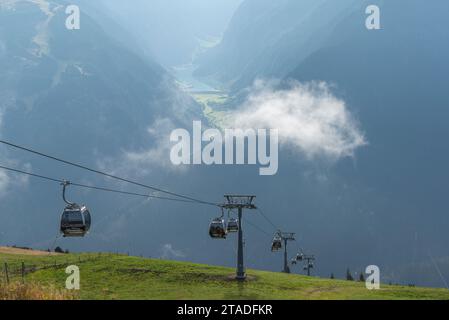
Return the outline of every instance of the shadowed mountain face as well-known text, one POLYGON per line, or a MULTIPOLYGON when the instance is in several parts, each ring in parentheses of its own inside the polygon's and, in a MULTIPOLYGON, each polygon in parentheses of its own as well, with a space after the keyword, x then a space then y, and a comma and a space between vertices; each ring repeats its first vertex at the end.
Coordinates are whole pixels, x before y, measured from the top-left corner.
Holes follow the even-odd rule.
MULTIPOLYGON (((38 5, 25 1, 16 1, 11 8, 5 7, 2 11, 1 27, 2 58, 0 62, 2 67, 1 92, 9 98, 2 101, 3 121, 2 135, 13 136, 16 140, 44 146, 49 141, 53 144, 58 143, 73 142, 82 147, 83 151, 114 152, 120 144, 132 147, 140 146, 146 137, 147 127, 158 117, 173 116, 173 120, 181 119, 185 116, 181 107, 174 109, 177 94, 173 81, 160 66, 153 62, 139 58, 120 43, 114 40, 87 15, 83 16, 81 29, 70 31, 65 28, 65 7, 63 2, 49 2, 43 1, 38 5), (55 132, 63 133, 55 137, 55 132), (114 145, 106 143, 114 140, 114 145)), ((194 104, 185 98, 186 104, 194 104)))
POLYGON ((241 5, 231 21, 230 25, 224 36, 223 41, 216 47, 208 51, 197 59, 199 66, 195 74, 212 82, 217 82, 228 88, 235 90, 250 85, 257 77, 283 77, 295 68, 303 59, 326 43, 336 24, 360 6, 360 1, 348 0, 339 1, 311 0, 297 1, 293 0, 269 1, 247 0, 241 5))
MULTIPOLYGON (((67 16, 65 10, 67 3, 60 1, 43 1, 2 1, 0 13, 0 130, 2 138, 95 167, 101 166, 109 171, 130 170, 142 177, 142 170, 122 161, 126 154, 150 149, 158 145, 158 130, 169 130, 165 127, 154 127, 155 122, 165 124, 169 127, 177 127, 201 117, 201 111, 191 98, 180 92, 171 77, 156 63, 135 54, 124 45, 117 36, 111 37, 109 29, 104 29, 84 11, 81 12, 81 30, 68 30, 65 25, 67 16)), ((30 181, 23 180, 20 176, 2 173, 0 183, 3 197, 1 214, 5 224, 0 236, 0 241, 36 243, 57 230, 61 202, 59 186, 43 183, 41 188, 24 188, 30 181)), ((102 179, 37 157, 2 146, 0 160, 5 164, 59 178, 70 178, 105 184, 102 179)), ((112 211, 117 205, 114 198, 105 194, 103 212, 112 211)), ((162 174, 152 176, 154 180, 168 178, 162 174)), ((164 160, 169 161, 169 153, 164 160)))
MULTIPOLYGON (((234 18, 222 42, 199 59, 198 75, 221 83, 242 95, 256 78, 279 78, 303 82, 324 81, 331 85, 334 93, 346 102, 348 107, 356 116, 370 144, 358 151, 352 163, 344 161, 330 167, 315 166, 326 177, 325 182, 303 186, 300 179, 296 182, 303 230, 306 245, 321 253, 326 272, 332 272, 332 266, 340 270, 344 264, 360 265, 368 260, 381 265, 386 277, 419 284, 440 286, 444 285, 437 269, 447 270, 447 230, 449 225, 446 191, 449 187, 449 145, 446 141, 449 131, 447 120, 449 116, 449 62, 449 29, 444 25, 449 9, 448 1, 435 1, 430 5, 424 1, 328 1, 284 1, 277 3, 247 0, 243 3, 234 18), (381 11, 381 30, 366 30, 366 5, 377 4, 381 11), (408 281, 393 272, 396 265, 407 269, 408 281), (420 262, 428 267, 426 276, 420 277, 416 267, 420 262), (314 196, 319 205, 313 203, 314 196), (435 257, 436 264, 429 259, 435 257)), ((281 168, 293 172, 298 166, 298 161, 287 157, 281 168)), ((284 189, 295 186, 285 182, 284 189)))
MULTIPOLYGON (((322 48, 307 58, 290 76, 300 81, 320 80, 335 84, 337 90, 357 113, 371 144, 359 153, 357 160, 357 180, 376 191, 371 196, 386 199, 385 207, 377 214, 378 228, 387 231, 376 241, 393 244, 403 242, 402 246, 412 248, 406 251, 398 250, 395 257, 404 261, 429 260, 429 254, 437 252, 442 256, 447 256, 445 245, 448 240, 446 231, 448 227, 446 192, 449 186, 449 146, 446 141, 449 131, 446 120, 449 116, 449 66, 447 59, 449 52, 449 29, 440 24, 449 11, 449 4, 444 1, 434 1, 430 7, 424 1, 409 1, 406 6, 398 1, 380 2, 382 30, 369 31, 361 27, 364 23, 362 12, 355 13, 338 25, 331 37, 333 44, 322 48)), ((441 284, 441 280, 435 272, 433 285, 441 284)), ((368 204, 374 199, 366 199, 368 204)))

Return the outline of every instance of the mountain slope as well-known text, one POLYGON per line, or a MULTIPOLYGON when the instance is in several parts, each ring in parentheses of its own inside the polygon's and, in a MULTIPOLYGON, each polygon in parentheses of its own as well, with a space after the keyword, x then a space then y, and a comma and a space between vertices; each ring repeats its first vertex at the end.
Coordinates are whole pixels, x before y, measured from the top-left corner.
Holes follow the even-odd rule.
POLYGON ((71 263, 80 267, 80 283, 81 289, 77 294, 80 299, 186 299, 308 299, 332 299, 339 300, 356 299, 449 299, 449 291, 445 289, 434 289, 393 286, 382 286, 380 290, 367 290, 364 283, 304 277, 296 275, 248 270, 248 281, 243 284, 236 282, 233 278, 235 271, 231 268, 217 267, 205 265, 139 258, 120 255, 90 253, 92 254, 72 254, 53 257, 49 256, 24 256, 0 254, 2 261, 8 262, 11 270, 20 265, 21 261, 25 261, 25 265, 34 265, 37 271, 30 271, 26 276, 26 282, 36 282, 59 289, 64 289, 66 275, 65 267, 71 263))
MULTIPOLYGON (((369 31, 359 26, 363 23, 363 15, 355 14, 340 24, 333 34, 336 44, 321 49, 306 59, 289 77, 301 81, 319 80, 334 84, 336 90, 357 113, 369 140, 369 147, 361 151, 357 158, 357 181, 373 190, 372 196, 364 199, 365 203, 374 203, 379 199, 386 201, 377 212, 375 222, 372 226, 374 230, 384 230, 376 242, 386 247, 396 242, 409 249, 404 252, 392 250, 390 260, 409 261, 421 255, 427 262, 431 253, 439 257, 446 257, 447 230, 449 223, 446 213, 448 209, 445 192, 449 187, 449 146, 446 141, 449 131, 446 120, 449 116, 449 97, 447 93, 449 80, 449 66, 447 59, 449 52, 449 30, 440 23, 449 11, 449 4, 445 1, 434 1, 431 6, 422 1, 408 1, 406 10, 399 1, 386 1, 381 5, 382 31, 369 31)), ((433 281, 427 283, 443 285, 435 270, 433 281)))
MULTIPOLYGON (((72 141, 90 150, 102 145, 106 147, 106 141, 114 140, 119 145, 139 145, 146 136, 146 128, 158 117, 175 116, 173 95, 176 91, 174 84, 161 67, 143 60, 110 38, 93 20, 84 14, 82 29, 70 31, 65 28, 64 3, 49 2, 50 8, 47 13, 31 2, 18 0, 14 10, 2 10, 1 28, 2 40, 7 52, 0 62, 7 77, 2 77, 1 92, 11 95, 9 101, 13 101, 14 112, 10 112, 8 106, 4 106, 3 136, 13 136, 18 140, 45 145, 44 141, 55 143, 53 132, 65 132, 60 137, 66 141, 72 141), (25 139, 24 134, 28 137, 35 139, 25 139)), ((179 115, 178 119, 182 119, 184 115, 179 115)))
POLYGON ((190 63, 201 43, 213 41, 220 37, 227 24, 232 13, 242 0, 217 0, 213 1, 203 0, 192 0, 188 1, 176 0, 154 0, 150 2, 143 0, 134 0, 131 7, 127 2, 114 0, 101 0, 95 5, 100 8, 106 8, 111 13, 115 20, 132 33, 147 53, 152 54, 158 62, 167 67, 190 63))
POLYGON ((294 69, 305 58, 326 43, 336 24, 360 6, 359 1, 350 0, 338 1, 318 0, 299 0, 266 1, 246 0, 242 4, 234 16, 220 44, 208 51, 197 59, 198 67, 196 75, 210 81, 218 83, 227 88, 237 90, 250 85, 257 77, 271 77, 282 78, 294 69))
MULTIPOLYGON (((192 118, 201 119, 201 110, 193 100, 178 89, 173 78, 159 65, 148 58, 143 59, 110 34, 111 30, 99 25, 81 6, 81 30, 67 30, 65 26, 67 1, 39 1, 15 0, 2 3, 0 14, 0 132, 2 138, 94 167, 110 167, 109 171, 125 170, 136 171, 142 176, 141 167, 122 160, 128 152, 138 152, 156 147, 158 141, 149 133, 162 134, 153 125, 162 119, 176 127, 189 122, 192 118)), ((28 181, 17 175, 2 175, 1 185, 5 184, 1 196, 6 198, 1 204, 0 214, 5 224, 0 236, 14 243, 40 241, 54 235, 62 204, 59 186, 45 185, 40 188, 28 188, 28 181), (43 207, 37 203, 47 203, 43 207)), ((2 147, 1 159, 3 164, 9 164, 14 167, 49 175, 76 179, 104 185, 103 181, 91 175, 22 153, 2 147)), ((110 213, 118 204, 113 203, 116 199, 106 198, 107 207, 104 211, 110 213)), ((166 182, 168 177, 161 172, 152 177, 154 184, 159 178, 166 182)), ((96 202, 97 198, 92 195, 90 203, 96 202)), ((169 161, 169 154, 162 160, 169 161)), ((89 195, 77 195, 86 199, 89 195)))

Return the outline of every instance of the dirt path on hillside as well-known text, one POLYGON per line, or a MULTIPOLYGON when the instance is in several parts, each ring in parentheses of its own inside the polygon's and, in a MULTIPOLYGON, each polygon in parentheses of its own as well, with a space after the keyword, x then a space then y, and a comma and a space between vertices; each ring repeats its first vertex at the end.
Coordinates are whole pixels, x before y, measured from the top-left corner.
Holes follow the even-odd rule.
POLYGON ((50 252, 52 253, 50 253, 46 251, 32 250, 23 249, 10 247, 0 247, 0 254, 4 254, 21 255, 35 256, 52 255, 59 255, 59 253, 50 252))

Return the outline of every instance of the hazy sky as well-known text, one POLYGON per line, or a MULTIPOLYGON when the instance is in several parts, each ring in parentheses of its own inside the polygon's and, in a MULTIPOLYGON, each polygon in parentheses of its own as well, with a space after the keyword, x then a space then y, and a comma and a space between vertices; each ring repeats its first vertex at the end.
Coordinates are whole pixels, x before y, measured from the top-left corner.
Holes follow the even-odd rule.
POLYGON ((102 1, 110 9, 117 15, 117 19, 131 31, 138 40, 144 49, 149 49, 158 61, 166 66, 171 66, 190 62, 199 44, 219 38, 225 30, 232 16, 243 0, 192 0, 188 1, 180 0, 133 0, 133 6, 126 2, 115 0, 102 1))

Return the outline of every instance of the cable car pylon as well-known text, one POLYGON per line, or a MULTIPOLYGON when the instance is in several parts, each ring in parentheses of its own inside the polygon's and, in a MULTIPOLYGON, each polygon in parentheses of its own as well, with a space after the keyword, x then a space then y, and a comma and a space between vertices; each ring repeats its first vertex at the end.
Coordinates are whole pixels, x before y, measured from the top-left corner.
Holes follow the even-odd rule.
POLYGON ((273 240, 272 247, 272 252, 280 251, 278 250, 282 249, 282 243, 283 241, 284 251, 284 265, 283 270, 282 272, 286 273, 290 273, 290 269, 288 265, 288 252, 287 247, 288 241, 295 241, 295 233, 286 232, 278 231, 275 235, 273 240))
POLYGON ((304 255, 303 258, 304 262, 305 260, 304 270, 307 271, 307 276, 309 276, 311 275, 311 271, 310 270, 314 268, 315 255, 304 255))
POLYGON ((256 196, 250 195, 224 195, 226 202, 222 205, 222 209, 233 210, 237 209, 238 213, 238 242, 237 261, 236 276, 236 280, 242 281, 246 280, 246 274, 244 262, 244 257, 243 246, 244 248, 243 239, 243 230, 242 226, 243 212, 244 209, 248 209, 253 210, 257 209, 253 202, 256 196))

